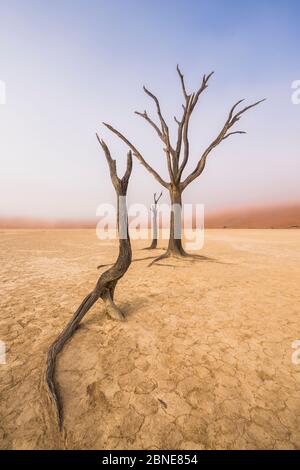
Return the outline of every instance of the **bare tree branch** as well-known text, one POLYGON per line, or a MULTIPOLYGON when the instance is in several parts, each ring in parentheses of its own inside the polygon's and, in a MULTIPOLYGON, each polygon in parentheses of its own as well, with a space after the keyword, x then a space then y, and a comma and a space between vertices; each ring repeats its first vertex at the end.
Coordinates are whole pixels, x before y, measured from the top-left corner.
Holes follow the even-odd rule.
POLYGON ((162 141, 166 144, 166 148, 164 148, 167 158, 168 169, 171 181, 173 182, 175 181, 176 163, 176 156, 175 151, 171 145, 170 141, 169 130, 165 120, 162 115, 159 101, 157 97, 144 86, 143 87, 145 93, 153 99, 156 105, 157 113, 160 120, 162 133, 162 141), (171 164, 171 155, 172 159, 173 167, 171 164))
POLYGON ((144 86, 143 87, 145 93, 153 99, 156 105, 157 113, 159 117, 161 123, 162 131, 166 133, 168 136, 169 131, 168 127, 162 115, 159 101, 157 97, 144 86))
POLYGON ((186 103, 185 111, 182 120, 182 124, 179 128, 178 133, 178 143, 177 147, 178 155, 178 161, 179 161, 181 149, 182 141, 183 138, 184 148, 184 157, 182 162, 177 173, 177 177, 176 180, 179 184, 181 177, 182 173, 187 163, 189 156, 189 146, 188 133, 189 123, 190 117, 192 112, 191 107, 194 97, 193 93, 189 98, 186 103))
POLYGON ((127 188, 129 180, 132 170, 132 153, 130 149, 127 154, 127 163, 126 170, 122 179, 123 188, 125 185, 126 187, 127 188))
POLYGON ((240 118, 243 114, 252 108, 266 100, 264 99, 252 104, 244 108, 234 115, 234 112, 237 107, 243 100, 241 100, 234 104, 230 111, 227 119, 222 129, 217 137, 206 149, 202 155, 196 167, 192 173, 181 183, 182 190, 184 189, 202 173, 205 167, 206 160, 211 151, 224 140, 228 137, 234 134, 242 134, 246 132, 240 131, 232 132, 228 133, 228 131, 240 118))
POLYGON ((224 140, 233 135, 238 134, 246 134, 246 132, 244 131, 234 131, 236 132, 231 132, 226 135, 223 139, 224 140))
POLYGON ((114 185, 116 181, 116 160, 114 160, 112 159, 110 151, 107 146, 104 140, 99 138, 99 136, 96 132, 96 137, 104 152, 104 154, 108 163, 109 168, 112 181, 114 185))
POLYGON ((156 197, 156 193, 154 193, 154 204, 156 205, 160 199, 162 195, 162 191, 158 197, 156 197))
POLYGON ((104 125, 112 132, 116 135, 132 150, 133 154, 142 164, 160 183, 164 187, 168 188, 169 184, 168 182, 164 181, 158 173, 146 162, 141 154, 137 149, 126 137, 113 127, 109 124, 103 122, 104 125))
POLYGON ((200 96, 205 90, 207 88, 209 79, 210 79, 214 72, 211 72, 208 76, 204 75, 202 81, 201 85, 197 91, 191 95, 187 93, 185 84, 184 80, 184 76, 180 70, 179 66, 177 64, 177 71, 179 75, 181 82, 182 88, 186 103, 183 106, 184 113, 181 122, 175 119, 179 127, 178 129, 178 133, 176 150, 177 162, 179 162, 180 155, 182 143, 183 140, 184 146, 184 157, 179 169, 177 164, 176 182, 179 183, 184 169, 188 161, 189 155, 189 150, 188 131, 190 118, 193 111, 197 103, 200 96))
POLYGON ((200 96, 205 90, 208 86, 208 84, 209 80, 214 73, 214 71, 212 71, 208 76, 204 75, 202 81, 201 85, 197 92, 195 94, 191 107, 191 113, 197 103, 200 96))
POLYGON ((184 80, 184 76, 181 72, 178 63, 176 68, 181 81, 182 88, 185 99, 187 102, 187 100, 189 96, 186 91, 185 83, 184 80))
POLYGON ((155 123, 149 117, 146 111, 143 113, 136 111, 135 112, 135 113, 145 119, 155 130, 164 144, 167 146, 162 149, 165 151, 167 158, 167 162, 169 174, 171 179, 174 180, 174 176, 173 169, 171 164, 170 151, 169 137, 165 134, 165 130, 161 131, 155 123))
POLYGON ((161 140, 165 143, 165 141, 163 135, 161 131, 155 123, 151 119, 148 115, 146 111, 146 109, 143 113, 136 111, 135 110, 135 114, 139 115, 140 116, 148 122, 155 130, 159 136, 161 140))

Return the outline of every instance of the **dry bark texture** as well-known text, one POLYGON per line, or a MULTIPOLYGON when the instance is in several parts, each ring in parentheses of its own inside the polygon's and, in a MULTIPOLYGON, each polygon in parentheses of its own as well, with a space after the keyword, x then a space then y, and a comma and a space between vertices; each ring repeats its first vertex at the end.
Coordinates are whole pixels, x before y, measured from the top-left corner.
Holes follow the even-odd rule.
POLYGON ((98 140, 104 151, 109 167, 111 179, 117 195, 118 201, 118 216, 119 246, 119 254, 115 263, 106 271, 102 273, 95 287, 84 299, 76 311, 71 319, 49 349, 47 357, 47 361, 45 378, 49 389, 50 395, 55 405, 59 427, 62 428, 63 416, 63 409, 55 377, 55 368, 57 356, 61 351, 65 344, 75 332, 83 318, 99 298, 104 301, 107 313, 110 318, 117 320, 124 320, 124 315, 114 302, 114 294, 117 283, 124 275, 131 263, 132 255, 130 240, 128 230, 128 222, 125 198, 127 191, 128 183, 132 169, 132 159, 131 152, 128 153, 127 160, 127 169, 122 179, 117 176, 116 165, 116 161, 112 159, 110 152, 104 141, 99 139, 97 134, 98 140), (121 228, 124 235, 124 228, 126 237, 122 238, 120 234, 121 228))

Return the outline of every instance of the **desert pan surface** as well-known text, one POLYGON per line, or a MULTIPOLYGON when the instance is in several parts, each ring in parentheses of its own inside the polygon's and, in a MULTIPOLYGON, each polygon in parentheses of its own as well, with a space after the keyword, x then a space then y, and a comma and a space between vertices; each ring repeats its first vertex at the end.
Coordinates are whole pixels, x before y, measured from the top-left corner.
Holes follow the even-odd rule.
POLYGON ((300 231, 296 229, 282 230, 206 230, 204 247, 199 253, 208 258, 204 260, 183 260, 167 259, 148 268, 151 258, 160 253, 166 242, 160 241, 158 250, 144 251, 147 240, 133 241, 133 263, 117 286, 115 299, 126 315, 126 322, 116 322, 105 316, 103 302, 98 301, 84 319, 80 327, 59 356, 57 372, 64 409, 64 425, 62 433, 58 431, 44 383, 45 362, 47 350, 83 299, 92 289, 102 270, 96 270, 97 265, 115 262, 118 241, 97 239, 95 230, 28 230, 0 230, 1 263, 1 296, 0 339, 6 344, 6 364, 0 364, 0 448, 5 449, 300 449, 300 364, 292 360, 295 351, 291 344, 300 338, 300 231))

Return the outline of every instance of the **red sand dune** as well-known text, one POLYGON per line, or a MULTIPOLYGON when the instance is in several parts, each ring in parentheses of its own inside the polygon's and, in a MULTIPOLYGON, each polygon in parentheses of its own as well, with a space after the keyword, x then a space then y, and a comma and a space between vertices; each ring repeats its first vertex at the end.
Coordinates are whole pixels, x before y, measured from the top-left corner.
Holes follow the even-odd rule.
POLYGON ((69 228, 73 229, 80 228, 95 228, 97 221, 71 220, 59 220, 55 221, 51 220, 36 219, 26 218, 20 218, 16 217, 14 218, 0 218, 0 228, 21 229, 28 229, 43 228, 47 229, 60 228, 69 228))
MULTIPOLYGON (((300 228, 300 203, 296 204, 271 206, 252 207, 248 207, 223 210, 213 213, 206 213, 205 218, 205 227, 210 228, 296 228, 300 228)), ((58 228, 69 228, 73 229, 80 228, 95 228, 98 220, 56 220, 58 221, 23 218, 0 218, 0 228, 9 228, 13 229, 18 228, 43 228, 47 229, 58 228)))
POLYGON ((291 228, 295 227, 300 228, 300 204, 294 204, 292 205, 285 205, 243 208, 223 210, 214 214, 207 214, 205 218, 205 226, 208 228, 291 228))

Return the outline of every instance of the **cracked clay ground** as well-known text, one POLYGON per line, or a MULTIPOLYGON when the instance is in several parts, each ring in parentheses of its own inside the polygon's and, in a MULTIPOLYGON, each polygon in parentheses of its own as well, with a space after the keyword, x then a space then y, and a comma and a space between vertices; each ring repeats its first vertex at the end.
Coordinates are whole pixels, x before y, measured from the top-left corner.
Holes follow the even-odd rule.
MULTIPOLYGON (((292 342, 300 338, 300 230, 207 230, 202 254, 212 259, 204 261, 165 261, 148 269, 149 260, 134 262, 117 287, 116 300, 126 313, 128 321, 122 324, 103 317, 103 305, 98 301, 60 356, 57 370, 65 412, 64 431, 60 436, 51 418, 42 379, 47 348, 68 320, 85 295, 91 290, 98 276, 96 265, 113 261, 116 255, 115 241, 98 241, 94 230, 2 230, 0 236, 1 262, 1 297, 0 338, 7 346, 7 364, 0 365, 0 448, 5 449, 43 449, 47 448, 90 449, 300 449, 300 364, 292 364, 292 342)), ((134 241, 134 259, 151 256, 151 252, 141 250, 146 241, 134 241)))

